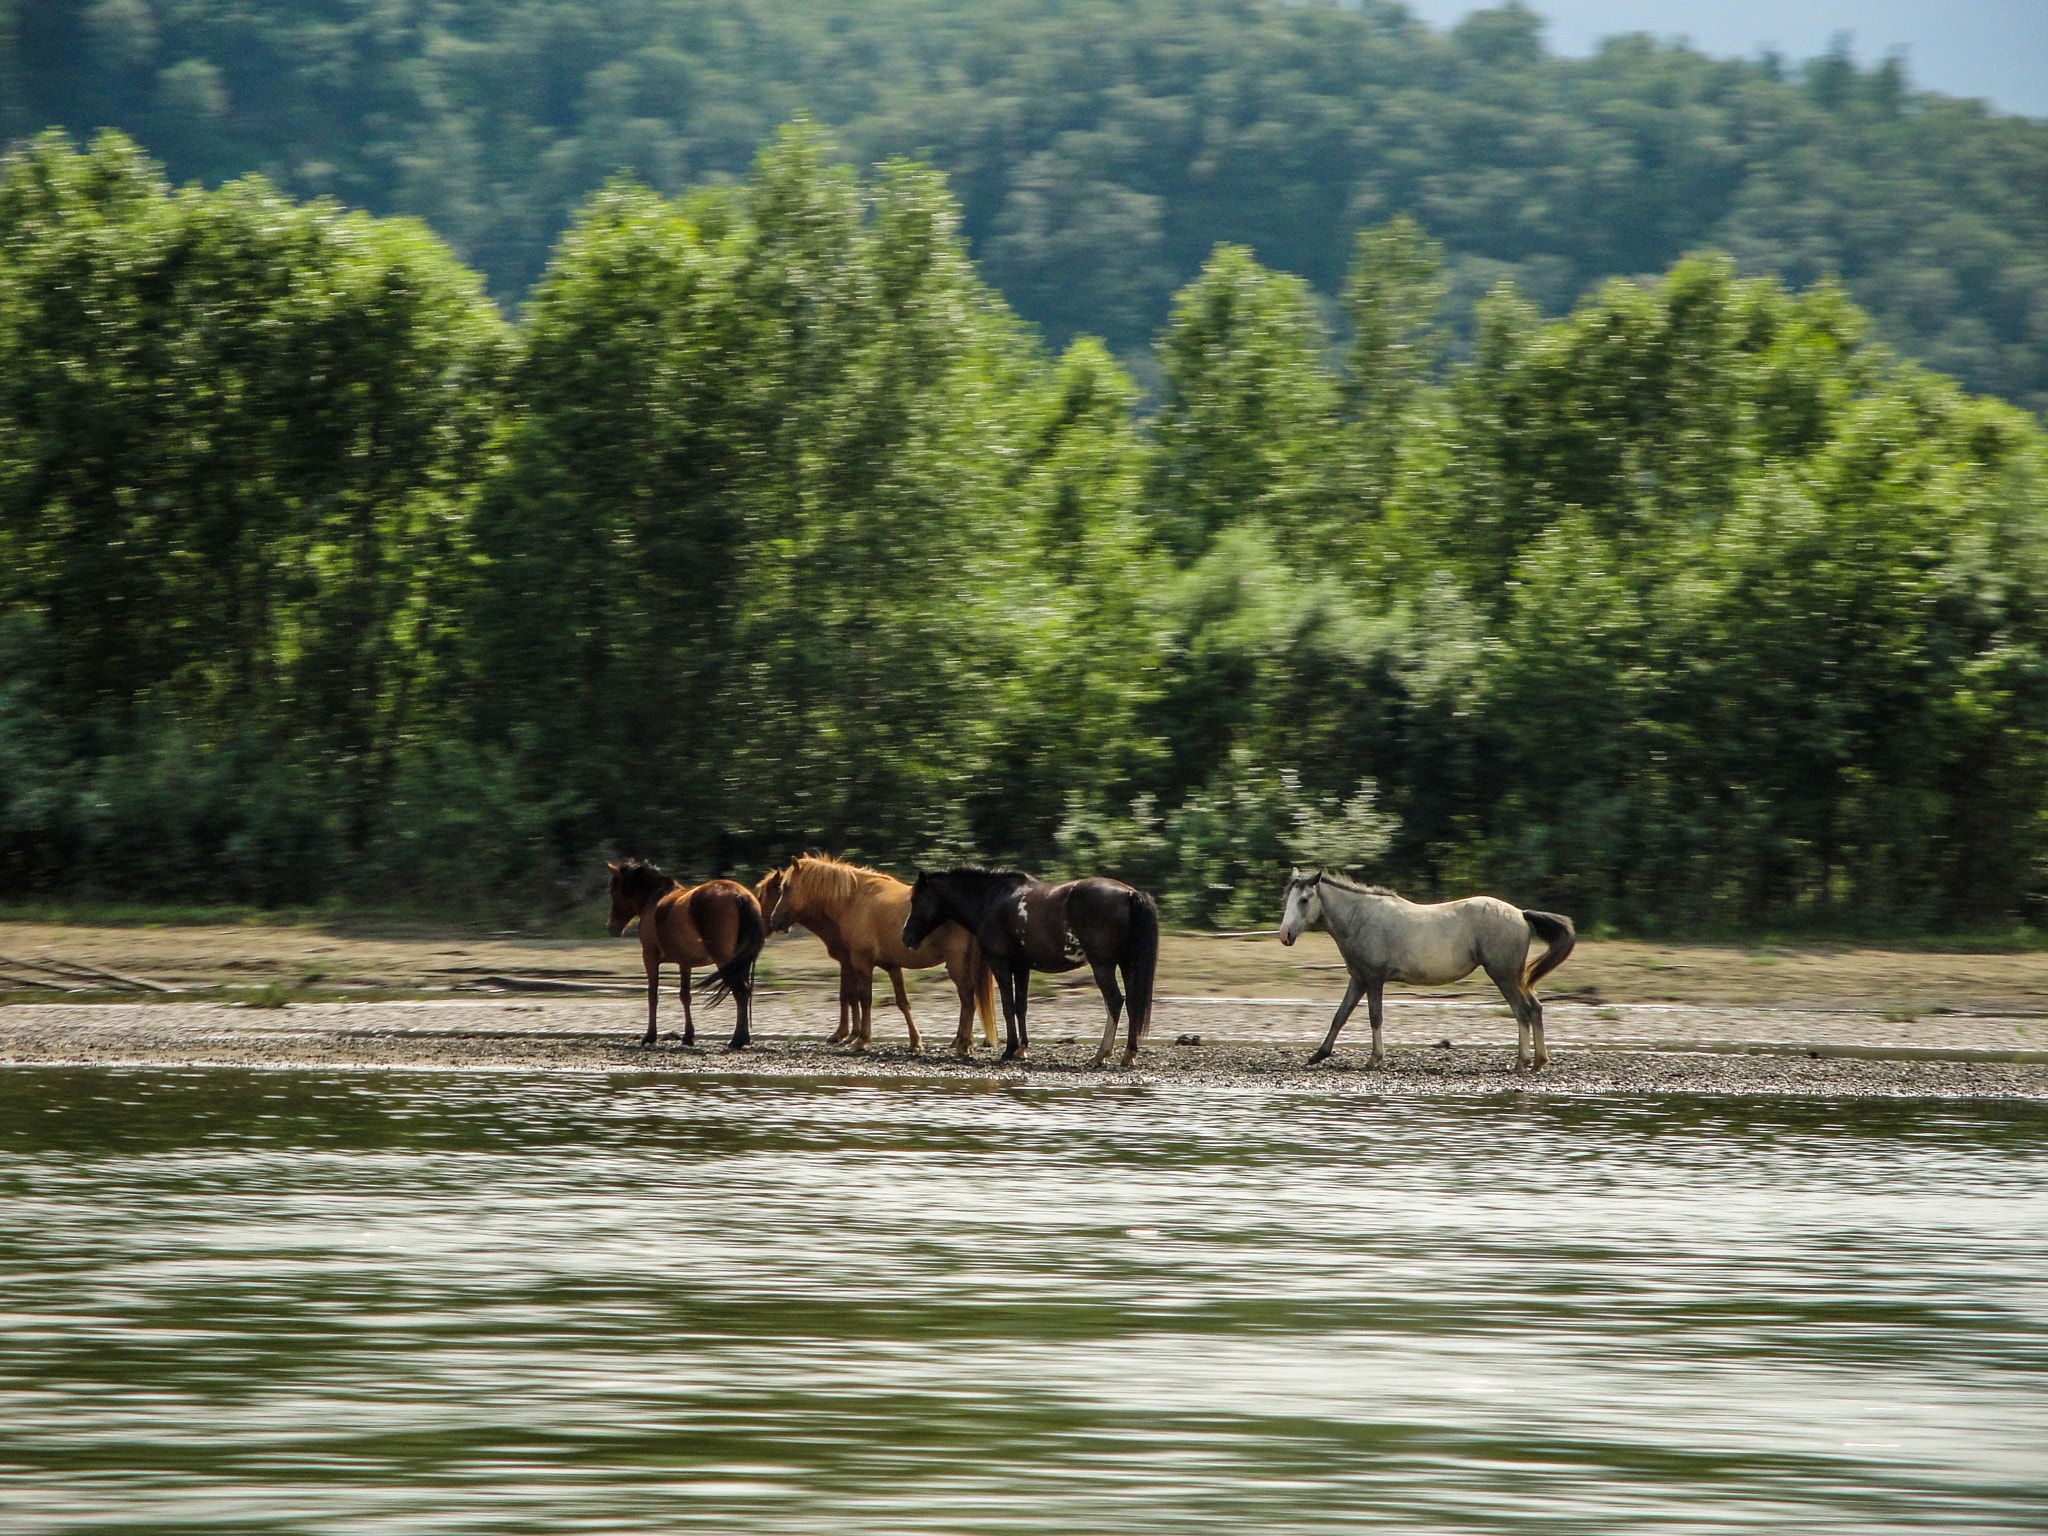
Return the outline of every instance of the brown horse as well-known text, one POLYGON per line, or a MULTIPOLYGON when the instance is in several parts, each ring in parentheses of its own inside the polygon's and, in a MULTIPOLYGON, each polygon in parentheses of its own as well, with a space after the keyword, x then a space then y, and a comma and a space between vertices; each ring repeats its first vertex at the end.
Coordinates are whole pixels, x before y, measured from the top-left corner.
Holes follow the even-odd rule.
POLYGON ((909 910, 911 888, 887 874, 809 853, 765 876, 756 889, 770 932, 781 932, 798 923, 818 936, 841 968, 840 1019, 834 1042, 851 1038, 855 1051, 871 1044, 873 973, 879 967, 888 973, 915 1052, 922 1042, 910 1012, 902 971, 944 965, 957 991, 961 1007, 954 1048, 959 1055, 970 1054, 973 1017, 978 1007, 987 1044, 994 1045, 993 975, 974 940, 955 924, 942 926, 916 947, 904 944, 901 932, 909 910))
POLYGON ((753 892, 738 882, 722 879, 687 888, 652 864, 629 858, 621 865, 609 865, 612 909, 608 932, 616 938, 637 918, 647 983, 648 1025, 642 1044, 651 1048, 657 1040, 658 971, 662 963, 675 963, 681 970, 680 994, 685 1014, 684 1045, 694 1044, 694 1025, 691 1013, 691 972, 695 966, 711 964, 715 973, 703 983, 710 1004, 730 993, 736 1001, 737 1025, 729 1047, 736 1050, 750 1045, 750 1010, 754 964, 767 938, 765 923, 753 892))

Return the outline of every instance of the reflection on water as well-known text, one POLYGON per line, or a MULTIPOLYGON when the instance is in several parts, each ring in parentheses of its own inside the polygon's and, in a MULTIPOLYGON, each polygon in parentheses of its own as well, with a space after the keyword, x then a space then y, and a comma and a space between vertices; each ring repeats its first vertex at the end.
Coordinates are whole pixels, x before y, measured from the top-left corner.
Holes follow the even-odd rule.
POLYGON ((1485 1532, 2039 1530, 2048 1502, 2048 1119, 2038 1107, 1704 1100, 1394 1102, 1193 1087, 1054 1090, 972 1083, 10 1070, 0 1090, 0 1528, 60 1532, 1325 1532, 1369 1526, 1485 1532))

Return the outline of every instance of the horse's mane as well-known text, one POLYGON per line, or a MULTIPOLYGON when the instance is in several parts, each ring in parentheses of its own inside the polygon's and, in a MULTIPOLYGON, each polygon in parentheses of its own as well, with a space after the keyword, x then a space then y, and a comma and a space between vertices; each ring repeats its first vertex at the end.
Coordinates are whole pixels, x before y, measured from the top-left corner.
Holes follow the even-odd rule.
POLYGON ((1007 868, 991 867, 973 863, 966 863, 939 870, 930 870, 923 873, 935 876, 964 876, 982 879, 1019 879, 1029 881, 1037 878, 1026 872, 1007 868))
POLYGON ((1393 897, 1399 898, 1399 893, 1389 887, 1359 883, 1319 870, 1314 877, 1320 883, 1326 883, 1346 891, 1358 894, 1393 897))
POLYGON ((817 902, 832 909, 842 909, 863 891, 900 883, 884 872, 840 861, 822 853, 810 852, 795 858, 785 872, 788 893, 794 899, 817 902))
POLYGON ((644 892, 665 890, 678 884, 677 880, 652 863, 629 857, 616 866, 620 891, 630 899, 644 892))

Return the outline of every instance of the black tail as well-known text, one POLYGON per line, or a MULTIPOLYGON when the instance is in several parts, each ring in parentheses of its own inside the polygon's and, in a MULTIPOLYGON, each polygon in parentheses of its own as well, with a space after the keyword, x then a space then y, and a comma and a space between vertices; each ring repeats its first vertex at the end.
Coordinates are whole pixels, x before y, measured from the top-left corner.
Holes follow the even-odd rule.
POLYGON ((1547 942, 1547 951, 1527 972, 1524 981, 1525 989, 1533 989, 1538 981, 1562 964, 1574 949, 1576 941, 1575 929, 1571 919, 1562 915, 1524 909, 1521 914, 1535 935, 1547 942))
POLYGON ((1131 927, 1129 945, 1123 964, 1128 1009, 1132 1027, 1131 1040, 1139 1039, 1148 1025, 1153 998, 1159 952, 1159 924, 1156 903, 1148 893, 1133 890, 1131 898, 1131 927))
POLYGON ((736 992, 743 997, 750 996, 754 966, 766 940, 765 922, 757 902, 751 898, 736 903, 739 923, 738 945, 732 957, 698 985, 698 990, 708 1004, 715 1004, 736 992))

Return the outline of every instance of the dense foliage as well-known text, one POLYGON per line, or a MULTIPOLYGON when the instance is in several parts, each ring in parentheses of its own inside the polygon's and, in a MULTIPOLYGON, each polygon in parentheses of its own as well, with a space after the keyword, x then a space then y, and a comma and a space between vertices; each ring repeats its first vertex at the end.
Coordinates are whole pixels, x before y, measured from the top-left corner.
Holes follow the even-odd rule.
POLYGON ((1981 391, 2048 408, 2048 126, 1909 89, 1896 60, 1865 71, 1840 55, 1788 70, 1776 60, 1728 61, 1624 36, 1587 61, 1546 57, 1536 16, 1512 2, 1437 34, 1385 0, 1335 6, 1251 0, 845 0, 828 7, 767 0, 190 0, 0 0, 0 137, 51 125, 128 130, 183 178, 210 184, 257 171, 292 193, 425 218, 507 300, 526 293, 581 201, 621 168, 665 194, 744 174, 757 145, 791 115, 807 110, 863 162, 911 154, 950 175, 970 252, 1013 307, 1055 341, 1094 333, 1139 372, 1170 301, 1220 241, 1240 244, 1334 300, 1358 230, 1406 212, 1446 247, 1453 313, 1462 317, 1503 276, 1555 315, 1606 276, 1652 274, 1709 245, 1798 289, 1837 275, 1889 343, 1981 391))
POLYGON ((497 421, 508 334, 476 280, 420 227, 293 203, 256 179, 212 193, 170 193, 130 144, 108 135, 81 157, 54 134, 11 163, 0 186, 0 604, 8 705, 0 717, 0 777, 12 793, 6 863, 25 876, 80 826, 183 879, 225 860, 229 883, 263 894, 293 878, 275 865, 317 837, 307 823, 336 818, 360 841, 386 800, 405 745, 460 718, 447 687, 466 508, 497 421), (241 823, 249 793, 276 801, 262 835, 241 823), (286 777, 288 767, 311 772, 318 787, 286 777))
POLYGON ((174 193, 125 140, 39 140, 0 173, 0 891, 109 887, 262 900, 441 896, 546 904, 615 847, 742 874, 808 843, 895 865, 968 854, 1128 876, 1191 921, 1264 921, 1287 861, 1357 868, 1429 896, 1487 886, 1593 921, 1663 928, 1806 920, 1924 926, 2037 918, 2048 869, 2048 441, 2032 416, 1896 359, 1837 284, 1792 292, 1716 256, 1684 260, 1655 282, 1613 282, 1555 321, 1503 284, 1481 303, 1468 359, 1439 366, 1442 251, 1406 219, 1360 233, 1331 328, 1311 286, 1222 244, 1178 295, 1155 358, 1157 412, 1140 424, 1134 385, 1095 341, 1050 356, 976 275, 939 176, 900 162, 863 181, 802 127, 776 135, 745 182, 672 200, 621 180, 586 204, 510 333, 470 277, 419 227, 290 202, 260 180, 174 193))

